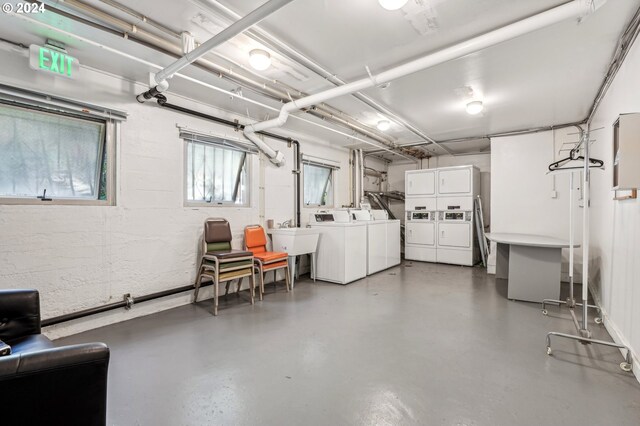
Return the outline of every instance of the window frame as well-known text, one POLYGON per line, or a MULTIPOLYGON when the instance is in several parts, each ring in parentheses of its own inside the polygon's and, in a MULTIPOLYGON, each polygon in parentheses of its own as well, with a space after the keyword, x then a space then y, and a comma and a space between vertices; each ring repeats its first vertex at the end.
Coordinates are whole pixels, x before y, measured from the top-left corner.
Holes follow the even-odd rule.
POLYGON ((302 203, 304 208, 335 208, 335 185, 336 171, 340 169, 336 167, 311 161, 302 161, 302 203), (331 181, 331 196, 330 203, 324 205, 320 204, 307 204, 305 201, 305 178, 306 180, 305 171, 305 166, 310 166, 324 168, 329 170, 329 176, 325 185, 325 189, 326 191, 327 184, 331 181))
MULTIPOLYGON (((104 133, 102 142, 99 151, 99 165, 97 173, 97 180, 99 183, 102 172, 102 164, 106 154, 106 199, 102 200, 98 199, 66 198, 65 197, 53 198, 49 201, 44 201, 36 197, 31 198, 27 197, 5 196, 0 196, 0 205, 38 205, 49 206, 53 205, 78 206, 114 206, 116 202, 116 144, 119 139, 120 131, 119 121, 112 119, 64 111, 54 108, 50 108, 39 105, 0 99, 0 103, 11 107, 22 108, 27 110, 63 116, 74 119, 104 123, 104 133)), ((97 190, 99 193, 100 189, 98 186, 97 190)))
MULTIPOLYGON (((205 141, 198 141, 193 139, 181 137, 183 144, 183 206, 191 208, 207 207, 230 208, 252 208, 252 189, 251 185, 252 169, 252 156, 253 152, 245 151, 228 146, 220 145, 213 143, 208 143, 205 141), (244 167, 246 170, 247 192, 247 200, 243 203, 237 203, 233 201, 197 201, 188 199, 189 190, 188 183, 188 177, 187 175, 189 168, 188 162, 189 156, 188 152, 190 143, 193 143, 212 146, 232 151, 244 152, 244 167)), ((228 138, 206 135, 208 137, 223 140, 227 140, 228 138)), ((240 178, 241 173, 236 174, 236 182, 240 178)), ((239 189, 239 182, 236 188, 236 193, 239 189)))

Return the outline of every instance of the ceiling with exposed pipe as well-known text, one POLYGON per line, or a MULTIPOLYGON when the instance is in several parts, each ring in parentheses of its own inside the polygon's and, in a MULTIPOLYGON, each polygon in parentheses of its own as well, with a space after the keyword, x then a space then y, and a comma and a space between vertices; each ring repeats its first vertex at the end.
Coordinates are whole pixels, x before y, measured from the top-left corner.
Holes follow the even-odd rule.
MULTIPOLYGON (((344 146, 379 151, 393 159, 403 160, 447 153, 487 152, 488 140, 483 135, 583 121, 600 87, 623 30, 640 5, 640 0, 610 0, 596 13, 579 22, 566 21, 467 56, 352 95, 333 99, 300 112, 285 127, 344 146), (477 115, 466 114, 465 105, 472 100, 482 100, 485 109, 477 115), (382 131, 375 127, 380 120, 389 121, 389 129, 382 131), (389 149, 403 155, 390 155, 389 149)), ((262 21, 259 25, 221 45, 183 72, 186 78, 172 81, 170 91, 261 121, 275 116, 282 103, 380 72, 442 48, 566 3, 558 0, 410 0, 402 9, 390 12, 380 7, 377 0, 323 1, 296 0, 262 21), (259 72, 249 66, 249 52, 256 48, 268 51, 273 61, 268 69, 259 72), (195 80, 222 90, 204 90, 195 80)), ((261 5, 265 0, 176 0, 157 8, 154 0, 71 0, 45 2, 54 12, 17 19, 0 15, 0 38, 26 45, 52 38, 66 43, 69 51, 87 65, 147 84, 148 74, 174 61, 181 52, 180 32, 190 32, 199 44, 261 5), (110 47, 113 51, 95 50, 97 44, 110 47)))

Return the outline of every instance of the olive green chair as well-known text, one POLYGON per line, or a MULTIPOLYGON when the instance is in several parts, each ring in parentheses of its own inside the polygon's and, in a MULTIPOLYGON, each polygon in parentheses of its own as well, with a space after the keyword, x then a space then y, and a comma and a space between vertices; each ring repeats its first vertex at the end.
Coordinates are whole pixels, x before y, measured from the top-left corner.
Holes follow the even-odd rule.
POLYGON ((228 292, 229 286, 233 280, 237 279, 237 290, 238 294, 244 277, 250 277, 250 302, 254 304, 255 280, 253 270, 254 259, 252 251, 236 250, 231 248, 232 235, 228 221, 222 218, 210 218, 205 221, 202 242, 202 252, 195 284, 194 303, 196 302, 202 281, 208 279, 213 281, 214 293, 214 315, 218 315, 219 285, 222 281, 227 283, 225 296, 228 292))

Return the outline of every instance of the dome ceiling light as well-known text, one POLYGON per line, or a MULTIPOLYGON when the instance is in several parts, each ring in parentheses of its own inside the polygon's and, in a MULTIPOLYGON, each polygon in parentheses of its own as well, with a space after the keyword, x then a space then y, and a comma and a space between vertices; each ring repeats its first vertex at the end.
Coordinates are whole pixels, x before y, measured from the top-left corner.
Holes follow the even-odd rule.
POLYGON ((385 131, 389 129, 390 127, 390 122, 387 120, 379 120, 377 124, 377 129, 381 131, 385 131))
POLYGON ((409 0, 378 0, 380 5, 385 9, 391 11, 397 10, 403 7, 408 1, 409 0))
POLYGON ((249 62, 252 67, 257 70, 260 71, 266 70, 271 64, 271 59, 270 55, 267 51, 260 49, 252 49, 249 54, 249 62))
POLYGON ((468 103, 467 102, 466 109, 467 113, 471 115, 476 115, 483 111, 484 107, 482 101, 473 101, 468 103))

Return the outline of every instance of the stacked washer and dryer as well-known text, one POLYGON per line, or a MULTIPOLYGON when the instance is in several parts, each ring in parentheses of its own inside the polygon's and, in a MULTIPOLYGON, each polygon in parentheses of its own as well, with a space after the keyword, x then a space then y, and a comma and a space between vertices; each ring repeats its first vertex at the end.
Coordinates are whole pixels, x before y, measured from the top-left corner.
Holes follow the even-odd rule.
POLYGON ((444 263, 471 266, 480 261, 475 228, 474 203, 480 191, 480 172, 476 166, 457 166, 434 169, 414 170, 405 172, 405 211, 406 215, 405 232, 405 259, 410 260, 444 263))

